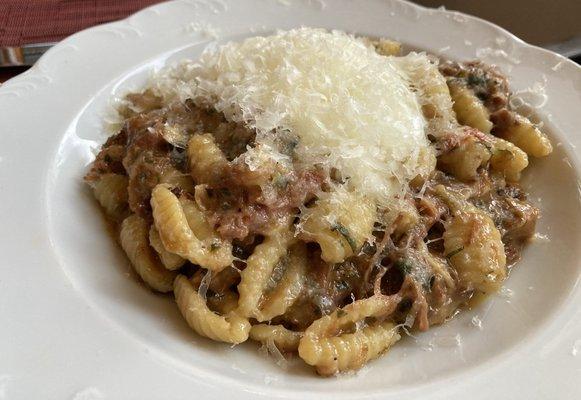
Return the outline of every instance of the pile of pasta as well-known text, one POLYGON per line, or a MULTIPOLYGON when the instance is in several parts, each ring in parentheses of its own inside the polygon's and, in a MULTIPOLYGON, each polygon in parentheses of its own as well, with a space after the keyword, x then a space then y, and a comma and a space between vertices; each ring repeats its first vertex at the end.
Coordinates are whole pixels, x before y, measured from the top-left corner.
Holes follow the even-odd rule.
MULTIPOLYGON (((133 171, 130 164, 141 156, 128 149, 136 142, 118 135, 104 146, 87 178, 107 216, 119 224, 119 241, 136 272, 147 286, 158 292, 174 294, 176 304, 190 327, 200 335, 224 343, 238 344, 252 339, 281 354, 297 354, 320 374, 329 375, 357 369, 386 351, 400 339, 403 329, 425 330, 452 317, 472 296, 496 292, 508 274, 508 264, 518 259, 519 249, 531 235, 539 211, 529 203, 517 183, 531 156, 539 158, 552 152, 550 141, 531 121, 510 109, 507 80, 495 69, 479 63, 440 63, 434 56, 431 69, 418 71, 413 80, 422 101, 422 111, 428 123, 428 134, 436 155, 432 174, 412 180, 406 193, 391 207, 381 209, 362 194, 343 189, 330 171, 319 193, 304 199, 304 204, 279 214, 243 241, 220 233, 215 218, 221 210, 207 210, 205 198, 219 179, 217 171, 230 171, 235 160, 229 159, 212 131, 190 132, 179 140, 167 139, 167 122, 139 128, 143 138, 151 132, 168 154, 180 153, 183 164, 166 168, 152 179, 148 171, 133 171), (300 309, 312 307, 315 311, 306 315, 300 309), (145 201, 134 201, 141 195, 145 201)), ((125 136, 144 115, 163 115, 168 110, 155 95, 148 91, 130 96, 131 110, 125 110, 125 136)), ((275 181, 272 165, 265 163, 243 184, 263 188, 275 181)), ((387 40, 369 41, 382 56, 395 57, 401 52, 399 43, 387 40)), ((185 115, 191 112, 191 104, 183 108, 185 115)))

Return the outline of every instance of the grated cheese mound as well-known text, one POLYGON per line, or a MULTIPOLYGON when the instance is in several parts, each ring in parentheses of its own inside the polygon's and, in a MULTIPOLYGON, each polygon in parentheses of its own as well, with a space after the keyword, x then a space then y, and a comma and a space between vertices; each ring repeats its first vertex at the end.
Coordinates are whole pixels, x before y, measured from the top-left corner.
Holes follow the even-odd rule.
POLYGON ((381 56, 361 40, 339 31, 329 32, 321 29, 301 28, 266 37, 255 37, 213 48, 205 52, 198 63, 185 63, 172 70, 166 71, 164 79, 160 79, 155 89, 168 101, 192 98, 199 104, 209 105, 224 113, 227 119, 247 125, 257 130, 257 143, 276 149, 277 136, 290 131, 300 139, 295 155, 299 163, 321 165, 327 168, 336 168, 347 181, 348 189, 364 193, 381 205, 388 205, 415 176, 428 174, 433 167, 433 156, 425 133, 426 122, 422 115, 420 103, 404 67, 411 64, 399 61, 394 57, 381 56))
POLYGON ((424 111, 424 115, 428 115, 428 133, 437 136, 446 131, 453 129, 457 126, 457 122, 455 114, 453 110, 453 105, 445 77, 440 73, 438 67, 439 61, 436 57, 431 57, 423 53, 411 52, 404 57, 398 57, 392 60, 404 70, 409 81, 414 86, 415 92, 424 111))

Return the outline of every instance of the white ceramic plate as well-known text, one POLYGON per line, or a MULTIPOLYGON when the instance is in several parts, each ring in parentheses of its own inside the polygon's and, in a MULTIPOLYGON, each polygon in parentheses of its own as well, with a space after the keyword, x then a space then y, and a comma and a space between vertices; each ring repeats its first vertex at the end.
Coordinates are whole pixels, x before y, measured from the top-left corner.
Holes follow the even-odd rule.
POLYGON ((505 31, 482 20, 442 10, 428 10, 404 2, 375 0, 293 1, 243 0, 217 1, 176 1, 149 8, 123 21, 94 28, 70 37, 48 52, 33 69, 0 87, 0 251, 2 258, 0 281, 0 399, 205 399, 274 397, 303 399, 367 397, 371 398, 442 399, 458 398, 485 399, 579 398, 581 391, 581 288, 579 284, 581 251, 581 219, 578 151, 574 148, 581 145, 581 68, 555 54, 527 45, 505 31), (151 294, 134 277, 124 256, 109 236, 94 200, 80 179, 107 134, 102 128, 112 96, 141 85, 152 69, 186 57, 194 58, 216 37, 221 41, 305 25, 339 29, 350 32, 399 39, 410 48, 423 49, 452 58, 471 59, 478 56, 505 69, 523 99, 538 107, 536 111, 556 145, 550 158, 534 162, 524 181, 544 212, 537 230, 551 238, 531 245, 506 285, 505 294, 490 299, 472 312, 465 312, 446 325, 402 341, 387 356, 375 361, 358 374, 330 379, 320 378, 298 364, 284 372, 258 353, 253 342, 234 348, 199 338, 185 326, 170 298, 151 294), (536 83, 545 85, 546 97, 525 91, 536 83), (474 325, 480 318, 482 329, 474 325))

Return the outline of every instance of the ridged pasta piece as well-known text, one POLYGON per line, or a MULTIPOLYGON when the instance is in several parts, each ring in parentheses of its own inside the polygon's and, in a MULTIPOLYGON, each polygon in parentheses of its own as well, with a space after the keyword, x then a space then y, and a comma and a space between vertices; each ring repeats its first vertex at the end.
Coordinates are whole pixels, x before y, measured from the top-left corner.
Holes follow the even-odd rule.
POLYGON ((212 183, 217 175, 227 166, 228 162, 221 149, 216 145, 214 137, 210 134, 203 134, 201 135, 194 135, 188 142, 187 152, 191 174, 194 180, 197 184, 212 183))
POLYGON ((473 289, 485 293, 496 291, 500 286, 507 275, 506 264, 506 257, 500 233, 489 216, 458 196, 451 193, 440 185, 435 188, 436 194, 444 200, 450 208, 453 214, 452 218, 445 223, 445 230, 443 236, 445 253, 450 263, 457 273, 460 284, 469 289, 473 289))
POLYGON ((154 251, 149 244, 149 227, 146 220, 134 214, 125 219, 121 224, 120 239, 121 245, 128 257, 137 273, 149 287, 160 292, 168 292, 172 291, 173 281, 176 275, 175 273, 167 270, 161 263, 154 251))
POLYGON ((285 313, 288 308, 297 300, 303 289, 307 266, 307 253, 305 243, 298 243, 289 250, 288 265, 284 272, 282 277, 275 288, 261 303, 261 307, 255 314, 256 319, 260 322, 266 321, 285 313))
POLYGON ((376 358, 386 351, 396 342, 400 339, 399 331, 392 322, 385 322, 372 326, 366 327, 354 333, 346 334, 336 337, 324 339, 317 345, 317 348, 309 349, 299 347, 299 355, 304 359, 307 364, 315 366, 317 371, 320 375, 327 376, 346 371, 359 369, 369 361, 376 358))
POLYGON ((158 254, 160 260, 167 270, 177 270, 185 263, 185 259, 176 254, 174 254, 166 250, 161 241, 161 239, 155 225, 151 225, 149 233, 149 242, 151 246, 158 254))
POLYGON ((481 143, 474 137, 469 136, 461 142, 459 146, 447 153, 443 154, 438 157, 438 165, 441 170, 450 174, 462 181, 467 182, 474 180, 478 177, 478 169, 486 165, 491 157, 491 152, 481 143))
POLYGON ((265 238, 265 240, 255 248, 253 253, 247 260, 246 268, 240 273, 241 277, 241 281, 238 286, 238 290, 240 297, 238 311, 241 315, 248 317, 256 317, 259 313, 259 304, 268 281, 270 278, 275 267, 280 260, 287 255, 288 249, 294 238, 294 232, 289 228, 285 226, 275 230, 265 238))
POLYGON ((388 296, 375 295, 369 298, 356 301, 333 313, 316 320, 308 327, 300 341, 298 349, 299 356, 308 364, 316 367, 318 373, 322 375, 330 375, 340 372, 359 368, 368 361, 378 356, 389 348, 400 338, 397 328, 390 322, 378 323, 358 329, 353 333, 342 333, 342 329, 353 326, 369 317, 381 318, 392 313, 401 299, 400 295, 388 296))
POLYGON ((190 226, 185 212, 179 199, 164 185, 160 184, 153 189, 151 199, 154 221, 164 247, 170 252, 176 254, 198 265, 211 270, 218 271, 232 264, 233 260, 231 244, 227 242, 213 239, 205 240, 200 240, 190 226))
POLYGON ((174 286, 174 295, 179 309, 189 326, 199 334, 213 340, 230 343, 237 344, 241 343, 247 340, 251 326, 248 319, 244 318, 233 312, 231 312, 224 316, 217 315, 208 308, 205 301, 194 288, 188 279, 184 275, 180 275, 175 279, 174 286))
POLYGON ((167 184, 173 188, 178 188, 188 192, 193 193, 194 191, 194 183, 192 178, 190 174, 184 173, 174 168, 166 168, 160 178, 160 183, 164 183, 167 184))
POLYGON ((371 40, 371 44, 374 46, 377 53, 384 56, 397 56, 401 54, 401 50, 402 46, 400 42, 388 39, 381 38, 376 40, 371 40))
POLYGON ((439 70, 436 62, 428 59, 425 55, 412 53, 404 57, 395 59, 396 62, 403 63, 405 67, 406 73, 416 90, 422 106, 422 111, 429 125, 429 132, 435 136, 451 127, 457 125, 456 116, 453 107, 453 103, 448 85, 446 79, 439 70))
POLYGON ((378 318, 391 314, 401 299, 401 295, 397 294, 392 296, 376 295, 351 303, 331 314, 320 318, 312 323, 305 333, 312 337, 321 336, 331 336, 340 332, 342 328, 358 322, 370 317, 378 318))
POLYGON ((195 232, 197 238, 201 240, 213 239, 220 240, 217 236, 209 223, 207 218, 194 201, 184 197, 180 197, 179 200, 189 226, 193 232, 195 232))
POLYGON ((324 198, 320 198, 312 208, 308 208, 302 214, 298 237, 305 241, 318 243, 321 248, 323 260, 330 263, 338 263, 343 261, 348 257, 358 253, 364 242, 372 237, 373 226, 376 219, 376 209, 374 204, 366 198, 355 193, 343 191, 334 191, 324 198))
POLYGON ((453 108, 456 114, 458 122, 463 125, 469 126, 475 128, 484 133, 490 133, 492 127, 492 123, 489 119, 490 115, 483 103, 478 99, 471 89, 460 83, 455 79, 449 79, 448 84, 453 102, 453 108))
POLYGON ((282 325, 273 325, 259 324, 257 325, 253 325, 250 331, 250 338, 256 341, 266 344, 268 340, 272 340, 278 349, 283 352, 293 352, 297 351, 302 333, 289 330, 282 325))
POLYGON ((494 138, 492 148, 492 154, 490 160, 490 166, 491 170, 503 174, 508 181, 519 181, 521 172, 528 166, 528 158, 525 152, 513 144, 505 140, 498 138, 494 138))
POLYGON ((493 134, 512 143, 524 151, 527 155, 537 157, 542 157, 546 156, 552 152, 552 146, 550 141, 547 136, 532 124, 527 118, 512 111, 503 110, 492 115, 491 119, 495 126, 493 130, 493 134))
POLYGON ((93 189, 95 197, 103 208, 108 216, 118 220, 120 220, 128 213, 128 177, 123 175, 109 173, 101 176, 101 177, 95 184, 93 189))

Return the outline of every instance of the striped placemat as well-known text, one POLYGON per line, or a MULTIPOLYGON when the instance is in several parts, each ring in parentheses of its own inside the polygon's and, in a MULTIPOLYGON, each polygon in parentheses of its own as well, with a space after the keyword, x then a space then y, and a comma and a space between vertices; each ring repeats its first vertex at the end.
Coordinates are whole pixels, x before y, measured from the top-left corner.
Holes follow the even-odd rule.
POLYGON ((0 0, 0 46, 19 46, 25 44, 55 42, 83 29, 99 24, 121 19, 145 7, 160 2, 159 0, 0 0))

